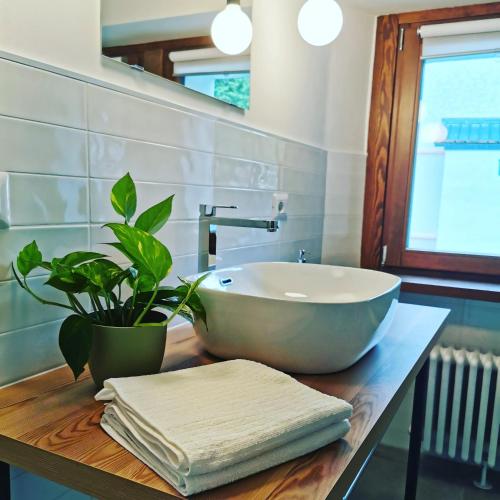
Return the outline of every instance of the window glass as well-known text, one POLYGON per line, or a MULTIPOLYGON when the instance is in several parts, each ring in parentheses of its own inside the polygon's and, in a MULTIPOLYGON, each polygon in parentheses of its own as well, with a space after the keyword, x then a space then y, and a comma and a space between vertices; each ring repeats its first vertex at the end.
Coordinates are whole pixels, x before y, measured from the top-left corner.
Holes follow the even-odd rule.
POLYGON ((423 62, 419 115, 413 169, 407 238, 407 248, 411 250, 477 255, 500 256, 500 52, 470 55, 427 59, 423 62))

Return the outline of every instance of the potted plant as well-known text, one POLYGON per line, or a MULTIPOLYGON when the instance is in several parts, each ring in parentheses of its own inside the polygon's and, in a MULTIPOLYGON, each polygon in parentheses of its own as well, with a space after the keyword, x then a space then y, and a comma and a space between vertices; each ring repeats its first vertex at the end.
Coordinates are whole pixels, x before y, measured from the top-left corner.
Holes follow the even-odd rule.
POLYGON ((173 196, 153 206, 140 215, 132 226, 131 221, 136 211, 137 199, 135 184, 128 173, 114 185, 111 194, 111 202, 115 211, 124 218, 124 223, 111 223, 104 225, 114 233, 118 241, 109 244, 125 256, 130 263, 125 269, 100 253, 84 251, 71 253, 61 258, 54 258, 49 262, 44 259, 35 241, 24 247, 17 257, 17 268, 12 264, 14 274, 20 286, 42 304, 64 308, 72 312, 62 323, 59 334, 59 345, 65 359, 77 380, 88 361, 95 384, 100 388, 106 378, 152 374, 160 370, 164 354, 167 326, 177 314, 193 323, 197 319, 205 321, 206 315, 196 290, 206 275, 192 283, 181 278, 179 287, 160 286, 172 268, 172 258, 168 249, 153 235, 168 222, 172 210, 173 196), (65 293, 67 302, 57 302, 46 300, 33 291, 26 278, 38 267, 50 273, 46 284, 65 293), (167 315, 157 310, 165 310, 167 315))

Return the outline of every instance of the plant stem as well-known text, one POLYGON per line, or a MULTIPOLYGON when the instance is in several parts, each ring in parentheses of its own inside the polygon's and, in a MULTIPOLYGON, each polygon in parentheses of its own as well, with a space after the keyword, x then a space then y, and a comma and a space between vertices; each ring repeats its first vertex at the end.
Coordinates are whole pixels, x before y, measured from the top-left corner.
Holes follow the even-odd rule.
POLYGON ((134 284, 132 300, 131 305, 128 316, 127 322, 129 325, 132 321, 133 313, 135 305, 137 293, 138 289, 139 281, 137 278, 134 284))
POLYGON ((98 319, 100 320, 100 314, 99 309, 97 306, 97 304, 93 296, 94 295, 89 294, 90 299, 91 301, 92 307, 97 318, 98 319))
POLYGON ((149 311, 153 304, 156 297, 158 293, 159 287, 159 283, 157 283, 154 290, 152 295, 148 303, 142 312, 134 323, 133 326, 138 326, 141 322, 144 317, 149 311))
POLYGON ((111 326, 113 322, 112 310, 111 303, 109 296, 110 295, 103 291, 107 309, 106 313, 111 326))
POLYGON ((70 302, 74 307, 79 310, 81 315, 86 317, 90 316, 89 315, 83 306, 73 293, 72 294, 68 293, 67 295, 70 302))
POLYGON ((98 310, 91 294, 89 292, 89 296, 90 302, 94 315, 98 318, 99 314, 98 310))
POLYGON ((23 278, 24 286, 25 290, 36 299, 36 300, 45 305, 50 305, 59 307, 63 308, 79 313, 79 311, 74 308, 74 307, 60 303, 51 301, 48 301, 40 297, 34 292, 30 289, 29 285, 27 284, 26 277, 23 278))
POLYGON ((187 293, 186 296, 176 309, 174 310, 172 314, 168 319, 161 324, 164 326, 168 326, 168 325, 178 314, 184 307, 186 305, 194 291, 190 288, 187 293))
POLYGON ((121 316, 121 326, 125 327, 126 326, 125 319, 125 311, 126 311, 124 306, 122 306, 121 309, 120 318, 121 316))
POLYGON ((99 297, 94 294, 90 295, 96 307, 97 307, 98 313, 100 317, 101 322, 105 323, 106 322, 105 313, 101 303, 99 297))

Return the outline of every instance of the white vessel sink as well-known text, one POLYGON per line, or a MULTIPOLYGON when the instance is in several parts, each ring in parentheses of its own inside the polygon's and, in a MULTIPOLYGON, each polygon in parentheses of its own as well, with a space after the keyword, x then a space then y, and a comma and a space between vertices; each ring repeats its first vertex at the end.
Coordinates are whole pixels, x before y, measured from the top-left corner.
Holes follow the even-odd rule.
POLYGON ((390 325, 398 300, 401 281, 398 277, 380 272, 352 268, 307 264, 275 263, 256 263, 215 271, 200 285, 199 294, 207 312, 207 329, 199 320, 194 328, 208 352, 225 359, 243 358, 257 361, 284 371, 315 374, 336 372, 347 368, 355 363, 381 340, 390 325))

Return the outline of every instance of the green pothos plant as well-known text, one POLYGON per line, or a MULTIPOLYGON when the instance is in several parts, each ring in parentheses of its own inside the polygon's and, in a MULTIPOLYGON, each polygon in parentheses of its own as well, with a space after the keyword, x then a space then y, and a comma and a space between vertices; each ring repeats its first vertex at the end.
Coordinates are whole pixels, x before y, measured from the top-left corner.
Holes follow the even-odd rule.
POLYGON ((66 309, 71 313, 62 324, 59 333, 59 346, 66 361, 72 370, 76 380, 83 371, 89 357, 92 344, 92 324, 119 327, 167 326, 178 315, 193 323, 197 318, 206 321, 206 314, 196 290, 207 274, 192 283, 180 277, 180 285, 176 287, 160 286, 172 269, 172 257, 167 247, 154 236, 167 222, 171 214, 174 196, 169 197, 145 211, 131 224, 137 208, 136 187, 131 177, 128 173, 113 186, 111 194, 111 202, 115 211, 124 218, 123 223, 109 223, 104 226, 113 232, 118 241, 107 244, 120 252, 130 264, 124 268, 100 253, 83 251, 70 253, 62 258, 54 258, 50 261, 45 260, 35 240, 24 247, 17 257, 17 266, 12 266, 15 277, 20 286, 40 303, 66 309), (45 284, 64 293, 66 301, 58 302, 44 299, 30 287, 27 278, 37 268, 51 274, 45 284), (161 307, 166 313, 163 323, 148 323, 149 312, 161 307))

